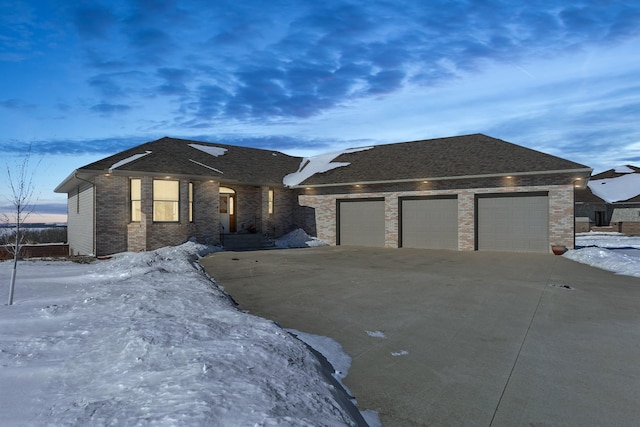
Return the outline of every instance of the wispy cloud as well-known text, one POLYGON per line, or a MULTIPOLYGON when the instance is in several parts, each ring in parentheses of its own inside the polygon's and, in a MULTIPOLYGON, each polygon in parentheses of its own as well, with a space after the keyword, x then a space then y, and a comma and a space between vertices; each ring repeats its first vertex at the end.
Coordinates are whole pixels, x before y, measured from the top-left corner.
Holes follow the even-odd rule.
POLYGON ((114 30, 118 20, 116 13, 110 8, 106 6, 95 3, 87 6, 81 6, 74 11, 72 21, 81 37, 92 39, 104 39, 114 30))
POLYGON ((236 3, 218 2, 204 8, 200 5, 148 0, 135 2, 130 9, 113 10, 105 6, 80 7, 75 13, 79 34, 85 38, 89 62, 99 69, 120 68, 121 74, 113 73, 106 82, 102 73, 89 79, 89 84, 116 98, 126 86, 126 72, 141 71, 152 77, 137 86, 139 93, 155 93, 160 96, 181 96, 181 110, 201 119, 240 118, 264 120, 314 116, 351 100, 392 93, 412 84, 431 85, 456 77, 457 72, 475 72, 483 69, 485 63, 510 63, 526 58, 541 57, 579 49, 587 43, 606 43, 640 34, 632 19, 640 13, 640 6, 589 2, 579 5, 551 4, 533 9, 526 5, 455 2, 449 1, 351 4, 343 1, 330 1, 305 6, 283 8, 279 1, 269 5, 260 4, 260 13, 256 16, 251 2, 236 3), (125 51, 107 49, 97 58, 91 46, 99 37, 115 31, 125 37, 125 51), (176 22, 190 24, 182 28, 176 22))
MULTIPOLYGON (((57 155, 79 156, 84 155, 110 155, 131 148, 135 146, 162 137, 157 135, 155 138, 147 137, 120 137, 93 139, 59 139, 32 141, 30 146, 13 141, 0 141, 0 151, 21 154, 25 154, 30 151, 34 156, 57 155)), ((287 152, 291 150, 298 150, 303 147, 307 150, 319 153, 338 145, 342 147, 346 145, 351 146, 365 145, 369 142, 358 140, 348 141, 332 138, 315 138, 311 136, 302 136, 298 137, 287 135, 256 136, 221 133, 219 134, 181 134, 169 135, 173 137, 191 140, 274 150, 287 152)))
POLYGON ((103 115, 110 115, 118 113, 123 113, 128 111, 132 109, 132 107, 128 105, 122 104, 117 104, 102 102, 91 107, 91 111, 99 113, 103 115))
POLYGON ((13 98, 12 99, 0 100, 0 107, 2 107, 11 110, 17 110, 30 111, 36 109, 37 107, 36 105, 28 103, 22 100, 13 98))
MULTIPOLYGON (((438 109, 449 112, 457 132, 497 132, 499 137, 541 141, 543 147, 552 146, 550 134, 572 144, 602 144, 603 138, 631 141, 638 126, 631 123, 640 112, 634 74, 617 78, 612 70, 608 79, 594 80, 573 74, 565 80, 511 94, 499 91, 436 99, 427 96, 502 67, 515 68, 533 82, 540 77, 528 67, 531 62, 546 61, 558 76, 567 72, 557 61, 574 53, 618 46, 640 38, 640 3, 587 0, 580 2, 471 2, 460 0, 351 2, 346 0, 311 2, 270 1, 136 0, 121 2, 95 1, 64 4, 15 0, 0 13, 0 67, 15 76, 37 74, 36 65, 20 67, 25 58, 45 58, 37 65, 48 73, 30 81, 35 87, 21 91, 4 81, 0 109, 27 118, 30 127, 48 123, 43 117, 58 117, 63 107, 66 127, 56 122, 48 132, 64 135, 44 143, 43 149, 62 153, 66 142, 70 150, 95 150, 66 140, 65 135, 82 133, 71 129, 87 123, 87 133, 99 128, 106 136, 114 133, 116 119, 123 135, 141 135, 136 141, 152 139, 160 132, 176 136, 196 133, 225 134, 224 126, 239 125, 246 134, 255 134, 254 128, 280 136, 285 123, 309 123, 327 116, 338 117, 354 105, 364 106, 419 91, 425 97, 412 99, 402 114, 411 114, 413 109, 432 114, 424 119, 439 122, 438 109), (583 85, 592 104, 586 105, 576 85, 583 85), (44 112, 48 104, 56 113, 44 112), (610 93, 599 90, 609 86, 610 93), (529 107, 525 111, 512 106, 529 107)), ((258 137, 246 139, 259 146, 278 140, 283 147, 305 144, 323 146, 322 141, 258 137)), ((100 152, 109 153, 127 143, 111 142, 100 152)), ((398 120, 400 115, 396 108, 381 118, 398 120)), ((370 135, 369 126, 360 127, 363 138, 370 135)), ((304 134, 294 127, 290 135, 304 134)))
POLYGON ((87 154, 112 154, 127 149, 149 140, 144 137, 114 137, 112 138, 86 139, 62 139, 40 140, 32 141, 28 144, 20 143, 20 141, 10 140, 0 140, 0 151, 7 153, 25 154, 29 152, 36 156, 49 155, 62 155, 75 156, 87 154))

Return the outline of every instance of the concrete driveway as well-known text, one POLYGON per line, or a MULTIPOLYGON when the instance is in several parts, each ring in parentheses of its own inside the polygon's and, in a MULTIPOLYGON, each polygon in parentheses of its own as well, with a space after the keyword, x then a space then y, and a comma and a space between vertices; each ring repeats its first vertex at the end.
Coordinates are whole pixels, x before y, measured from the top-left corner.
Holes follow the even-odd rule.
POLYGON ((229 292, 244 310, 277 321, 284 327, 335 338, 354 360, 345 383, 357 398, 359 408, 377 410, 384 426, 448 426, 453 425, 486 426, 636 426, 640 420, 640 280, 603 271, 552 255, 342 247, 329 247, 249 252, 218 252, 200 260, 210 275, 229 292), (367 332, 382 332, 386 338, 370 336, 367 332))

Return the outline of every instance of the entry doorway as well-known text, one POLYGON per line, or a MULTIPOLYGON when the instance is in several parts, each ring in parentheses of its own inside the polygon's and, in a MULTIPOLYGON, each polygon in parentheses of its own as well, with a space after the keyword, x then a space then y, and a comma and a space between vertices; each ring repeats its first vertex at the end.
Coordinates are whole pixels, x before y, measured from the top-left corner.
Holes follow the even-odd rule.
POLYGON ((233 233, 236 232, 236 193, 233 189, 225 187, 220 187, 219 192, 219 218, 221 230, 219 231, 223 234, 233 233))

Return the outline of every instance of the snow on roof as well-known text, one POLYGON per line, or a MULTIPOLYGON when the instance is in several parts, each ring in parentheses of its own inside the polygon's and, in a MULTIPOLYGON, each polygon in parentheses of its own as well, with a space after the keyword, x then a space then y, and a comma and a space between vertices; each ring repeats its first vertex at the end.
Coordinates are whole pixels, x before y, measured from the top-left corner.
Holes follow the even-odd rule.
POLYGON ((350 162, 340 162, 332 163, 333 160, 343 154, 351 153, 368 150, 375 147, 369 147, 353 148, 337 152, 328 153, 310 157, 303 158, 297 171, 287 175, 283 179, 283 184, 288 187, 296 186, 317 173, 323 173, 336 168, 341 167, 348 166, 350 162))
POLYGON ((636 173, 627 173, 627 174, 614 178, 607 178, 588 182, 588 186, 592 192, 594 194, 608 203, 612 203, 627 200, 640 195, 640 174, 636 173))
POLYGON ((115 163, 109 167, 109 171, 113 171, 112 170, 117 168, 134 161, 140 158, 152 153, 152 151, 145 151, 145 153, 141 153, 133 155, 125 159, 119 161, 115 163))
POLYGON ((197 149, 211 155, 216 157, 224 155, 226 153, 227 149, 221 147, 209 146, 202 145, 198 144, 189 144, 190 147, 197 149))
POLYGON ((635 171, 626 165, 622 165, 617 167, 613 170, 617 173, 634 173, 635 171))
POLYGON ((212 170, 221 174, 223 174, 224 173, 220 170, 202 163, 194 160, 193 159, 189 159, 189 161, 194 163, 205 168, 212 170))

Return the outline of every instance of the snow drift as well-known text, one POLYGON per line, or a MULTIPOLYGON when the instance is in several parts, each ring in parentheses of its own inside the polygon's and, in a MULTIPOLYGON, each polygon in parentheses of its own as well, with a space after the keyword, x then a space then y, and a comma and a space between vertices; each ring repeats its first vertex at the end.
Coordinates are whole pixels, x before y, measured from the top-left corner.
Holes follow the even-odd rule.
MULTIPOLYGON (((6 393, 0 408, 0 417, 6 425, 143 425, 306 426, 364 425, 362 419, 331 374, 330 369, 311 353, 303 343, 270 321, 239 311, 228 297, 194 262, 207 248, 192 242, 179 246, 145 253, 123 254, 108 261, 86 265, 68 262, 22 261, 19 271, 15 305, 0 307, 0 380, 6 393)), ((0 280, 9 272, 8 263, 0 263, 0 280)))
POLYGON ((589 265, 619 274, 640 277, 640 236, 629 236, 618 233, 599 232, 576 233, 576 245, 577 249, 567 251, 563 256, 574 261, 589 265))
POLYGON ((327 246, 327 243, 315 237, 309 236, 304 230, 300 229, 296 229, 276 240, 275 243, 278 248, 303 248, 308 247, 327 246))

